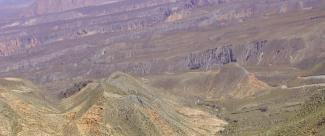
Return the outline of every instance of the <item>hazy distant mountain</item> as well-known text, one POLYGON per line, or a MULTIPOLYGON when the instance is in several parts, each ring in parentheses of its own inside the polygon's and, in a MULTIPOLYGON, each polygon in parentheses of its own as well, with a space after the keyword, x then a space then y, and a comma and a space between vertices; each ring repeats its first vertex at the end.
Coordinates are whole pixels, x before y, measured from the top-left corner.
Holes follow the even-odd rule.
POLYGON ((8 8, 8 7, 12 8, 24 6, 26 6, 32 3, 34 0, 0 0, 0 8, 5 8, 3 7, 8 8))
POLYGON ((80 8, 88 6, 105 4, 110 3, 121 1, 122 0, 35 0, 32 5, 29 9, 27 13, 27 16, 40 15, 51 13, 60 12, 73 9, 80 8))
POLYGON ((25 7, 27 7, 33 3, 35 1, 33 0, 0 0, 0 16, 1 20, 13 19, 14 18, 20 17, 21 13, 25 7))

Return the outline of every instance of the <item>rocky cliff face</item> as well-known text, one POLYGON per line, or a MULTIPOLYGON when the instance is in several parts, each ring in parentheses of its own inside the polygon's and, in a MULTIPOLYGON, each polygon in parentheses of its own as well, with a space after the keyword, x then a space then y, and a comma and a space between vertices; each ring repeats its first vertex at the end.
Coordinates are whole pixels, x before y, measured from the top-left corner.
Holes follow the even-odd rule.
POLYGON ((203 52, 197 53, 192 53, 186 58, 187 66, 188 68, 192 70, 199 69, 205 69, 207 70, 216 66, 217 65, 221 65, 228 64, 232 62, 236 62, 236 59, 233 53, 233 50, 228 46, 223 47, 213 49, 209 49, 203 52))
POLYGON ((287 39, 289 40, 281 39, 273 40, 271 41, 265 40, 253 42, 245 46, 247 47, 243 50, 239 56, 241 56, 239 59, 243 64, 248 65, 286 65, 294 63, 298 53, 303 49, 307 47, 304 46, 306 46, 303 40, 298 38, 298 39, 294 38, 296 39, 287 39))
POLYGON ((3 56, 8 56, 12 54, 21 52, 25 49, 28 49, 33 48, 39 45, 41 43, 34 38, 27 38, 25 39, 20 39, 4 40, 1 42, 0 43, 0 55, 3 56))

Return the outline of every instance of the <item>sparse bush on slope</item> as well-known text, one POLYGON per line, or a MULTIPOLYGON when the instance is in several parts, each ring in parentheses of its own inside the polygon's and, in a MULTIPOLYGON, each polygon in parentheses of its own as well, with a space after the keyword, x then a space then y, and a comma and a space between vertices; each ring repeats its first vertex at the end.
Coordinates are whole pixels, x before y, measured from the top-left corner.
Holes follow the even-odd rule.
POLYGON ((307 101, 305 103, 298 112, 296 116, 291 119, 286 123, 275 128, 267 132, 265 135, 286 136, 324 136, 325 134, 325 89, 320 89, 322 90, 319 90, 307 101))

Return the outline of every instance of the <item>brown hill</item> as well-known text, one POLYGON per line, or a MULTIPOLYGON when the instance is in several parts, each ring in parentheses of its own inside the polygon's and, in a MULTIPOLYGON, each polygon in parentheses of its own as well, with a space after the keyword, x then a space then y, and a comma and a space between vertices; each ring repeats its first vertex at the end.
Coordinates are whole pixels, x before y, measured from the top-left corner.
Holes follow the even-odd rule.
POLYGON ((82 136, 97 135, 95 136, 108 135, 123 135, 127 136, 132 135, 213 135, 222 130, 226 122, 203 110, 188 107, 180 104, 176 101, 172 101, 159 96, 152 90, 148 88, 139 81, 123 73, 115 73, 110 78, 103 80, 90 83, 74 94, 70 97, 63 99, 54 106, 39 94, 39 89, 29 82, 21 79, 11 78, 5 78, 0 80, 0 119, 2 120, 0 124, 0 135, 60 135, 64 136, 69 135, 82 136))

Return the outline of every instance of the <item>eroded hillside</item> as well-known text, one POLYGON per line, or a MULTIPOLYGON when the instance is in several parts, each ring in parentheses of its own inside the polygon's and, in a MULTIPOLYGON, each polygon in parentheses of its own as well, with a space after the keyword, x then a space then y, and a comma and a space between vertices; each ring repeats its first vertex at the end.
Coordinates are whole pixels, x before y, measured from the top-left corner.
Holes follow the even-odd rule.
POLYGON ((176 101, 172 101, 158 95, 150 88, 148 88, 139 81, 128 75, 121 73, 115 73, 110 78, 92 82, 86 85, 69 97, 65 98, 58 102, 52 103, 43 98, 39 93, 41 90, 36 87, 30 82, 15 78, 5 78, 0 80, 0 96, 1 112, 0 135, 22 135, 55 135, 68 136, 66 135, 82 136, 97 135, 95 136, 122 135, 128 136, 133 135, 213 135, 224 129, 224 127, 227 123, 207 111, 189 107, 182 105, 176 101))

